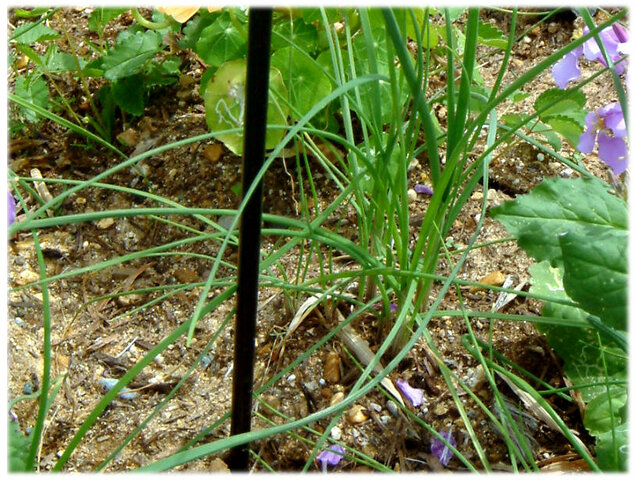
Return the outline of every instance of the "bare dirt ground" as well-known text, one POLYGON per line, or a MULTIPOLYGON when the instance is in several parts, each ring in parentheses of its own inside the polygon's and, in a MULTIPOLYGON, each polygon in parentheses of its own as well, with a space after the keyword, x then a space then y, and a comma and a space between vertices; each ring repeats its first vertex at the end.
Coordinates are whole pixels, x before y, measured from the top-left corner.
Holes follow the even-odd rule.
MULTIPOLYGON (((127 289, 206 280, 211 264, 193 257, 159 257, 145 262, 121 264, 92 274, 67 278, 51 285, 53 376, 64 375, 63 385, 51 409, 40 454, 40 470, 50 469, 77 429, 105 392, 99 381, 106 376, 116 379, 192 313, 201 289, 170 297, 128 317, 122 314, 150 300, 154 294, 125 295, 109 301, 91 302, 95 297, 127 289)), ((231 321, 208 355, 164 409, 108 464, 107 471, 122 473, 171 454, 229 410, 234 329, 231 321)), ((184 374, 233 308, 233 299, 198 323, 194 344, 187 348, 182 337, 134 381, 138 397, 114 400, 86 436, 64 469, 84 473, 95 469, 132 430, 142 422, 184 374)), ((213 141, 177 149, 148 158, 140 166, 154 192, 188 206, 235 208, 240 200, 229 188, 240 179, 240 159, 213 141)), ((51 229, 40 233, 49 276, 180 238, 181 231, 150 218, 124 218, 51 229)), ((384 394, 375 390, 357 402, 365 413, 363 421, 345 414, 331 434, 397 471, 427 471, 444 469, 428 452, 430 437, 390 407, 384 394)), ((198 86, 204 66, 185 53, 181 82, 157 93, 142 117, 120 126, 120 131, 130 130, 137 140, 127 153, 208 132, 198 86)), ((357 370, 337 339, 314 354, 262 396, 264 400, 288 416, 298 418, 325 407, 340 394, 348 391, 357 377, 357 370), (324 365, 331 351, 339 354, 341 376, 336 383, 324 380, 324 365)), ((28 176, 31 168, 39 168, 45 177, 88 179, 120 161, 102 148, 80 149, 81 139, 52 122, 43 122, 36 137, 9 140, 9 166, 20 175, 28 176)), ((37 288, 9 290, 8 346, 9 360, 9 399, 37 388, 42 374, 42 292, 37 288)), ((260 385, 328 333, 323 323, 313 313, 287 342, 283 357, 274 363, 276 348, 293 315, 279 290, 260 291, 256 383, 260 385)), ((459 450, 476 466, 481 466, 452 398, 425 345, 420 341, 390 377, 401 377, 426 390, 425 403, 414 412, 437 430, 453 430, 459 450)), ((492 162, 489 203, 492 207, 527 191, 545 177, 572 174, 531 147, 516 143, 492 162)), ((492 337, 497 351, 554 386, 565 386, 561 366, 541 334, 531 324, 496 321, 492 337)), ((462 318, 444 317, 432 319, 429 329, 449 367, 490 406, 493 397, 476 362, 459 340, 468 330, 462 318)), ((558 18, 539 26, 517 45, 505 84, 567 42, 580 25, 571 18, 558 18)), ((473 250, 459 275, 477 282, 493 271, 525 281, 530 261, 513 241, 473 250)), ((296 471, 305 464, 313 446, 291 436, 282 435, 255 443, 252 448, 276 471, 296 471)), ((274 165, 265 178, 265 211, 295 217, 299 193, 281 180, 289 178, 296 166, 286 159, 274 165)), ((61 214, 150 206, 143 198, 91 188, 69 198, 62 207, 61 214)), ((25 232, 9 240, 9 287, 19 287, 40 279, 31 235, 25 232)), ((509 469, 505 443, 472 400, 463 391, 459 395, 494 470, 509 469)), ((530 431, 536 457, 542 466, 563 460, 565 468, 581 469, 568 442, 538 421, 530 431)), ((482 200, 480 184, 454 226, 449 241, 454 245, 466 245, 476 227, 482 200)), ((78 40, 89 33, 85 26, 90 10, 70 9, 53 16, 52 28, 74 27, 68 32, 78 40)), ((577 431, 586 446, 593 444, 582 427, 578 408, 558 397, 548 399, 569 426, 577 431)), ((498 297, 493 291, 464 289, 464 303, 469 310, 490 311, 498 297)), ((12 411, 24 432, 35 423, 37 400, 19 402, 12 411)), ((590 109, 608 103, 609 81, 603 76, 586 91, 590 109)), ((178 468, 191 471, 225 471, 225 464, 216 455, 178 468)), ((539 93, 555 85, 549 71, 530 86, 532 96, 517 107, 526 111, 539 93)), ((541 305, 529 300, 515 299, 502 310, 506 313, 537 314, 541 305)), ((498 223, 486 217, 478 243, 509 236, 498 223)), ((108 178, 110 183, 139 188, 144 180, 131 168, 108 178)), ((499 68, 499 56, 480 56, 484 77, 489 83, 499 68)), ((330 201, 335 189, 318 166, 316 185, 324 201, 330 201)), ((374 348, 377 341, 369 318, 362 318, 355 326, 374 348)), ((409 173, 410 185, 425 181, 427 164, 420 160, 409 173)), ((184 247, 185 251, 216 255, 217 245, 197 243, 184 247)), ((478 337, 488 339, 488 320, 471 320, 478 337)), ((59 86, 71 97, 79 87, 71 78, 60 78, 59 86)), ((424 212, 429 198, 420 194, 411 206, 414 216, 424 212)), ((498 13, 484 17, 507 32, 509 18, 498 13)), ((457 294, 453 288, 446 296, 441 308, 459 309, 457 294)), ((209 441, 229 435, 227 421, 202 440, 209 441)), ((606 174, 595 157, 584 161, 594 173, 606 174)), ((348 460, 340 464, 338 471, 367 470, 348 460)), ((334 228, 348 237, 357 234, 350 226, 338 223, 334 228)), ((181 222, 203 230, 198 220, 181 218, 181 222)), ((465 469, 455 457, 446 469, 465 469)), ((326 428, 327 420, 309 426, 319 432, 326 428)), ((263 248, 268 251, 276 239, 264 238, 263 248)), ((254 428, 266 427, 266 421, 255 419, 254 428)), ((289 267, 294 271, 297 259, 292 254, 289 267)), ((123 19, 109 35, 126 26, 123 19)), ((225 260, 235 262, 233 251, 225 260)), ((54 196, 61 188, 51 185, 54 196)), ((528 26, 524 19, 519 32, 528 26)))

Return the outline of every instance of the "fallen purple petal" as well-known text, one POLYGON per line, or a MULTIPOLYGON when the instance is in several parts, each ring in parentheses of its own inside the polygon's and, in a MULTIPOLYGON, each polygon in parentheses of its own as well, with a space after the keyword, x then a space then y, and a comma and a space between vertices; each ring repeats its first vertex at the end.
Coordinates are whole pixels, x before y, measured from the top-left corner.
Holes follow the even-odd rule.
POLYGON ((422 194, 433 195, 433 189, 426 185, 418 184, 417 183, 414 187, 414 191, 419 194, 422 194))
POLYGON ((600 131, 598 135, 598 155, 600 159, 610 167, 615 175, 619 175, 626 170, 628 163, 628 153, 625 141, 621 138, 609 136, 606 131, 600 131))
POLYGON ((403 379, 398 379, 395 384, 400 391, 411 403, 415 408, 421 405, 423 401, 423 397, 424 393, 423 390, 411 387, 407 381, 403 379))
POLYGON ((389 306, 389 310, 392 312, 396 312, 398 308, 397 304, 395 303, 390 303, 389 306))
MULTIPOLYGON (((453 451, 448 447, 438 437, 432 438, 430 448, 431 454, 438 458, 441 464, 446 467, 453 456, 453 451)), ((448 432, 444 431, 440 431, 439 433, 452 447, 456 447, 456 443, 451 431, 448 432)))
POLYGON ((324 450, 317 455, 316 459, 322 466, 324 472, 327 466, 335 466, 343 459, 345 452, 344 448, 338 445, 332 445, 326 450, 324 450))
POLYGON ((9 190, 8 195, 8 223, 9 227, 15 220, 16 216, 16 209, 15 200, 13 196, 9 190))

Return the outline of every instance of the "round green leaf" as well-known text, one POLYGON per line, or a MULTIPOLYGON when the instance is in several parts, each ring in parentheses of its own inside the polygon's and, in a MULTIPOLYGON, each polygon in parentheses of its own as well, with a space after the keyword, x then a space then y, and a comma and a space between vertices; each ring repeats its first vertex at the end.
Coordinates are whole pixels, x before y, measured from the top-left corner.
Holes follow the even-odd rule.
POLYGON ((290 95, 289 99, 292 107, 300 117, 307 113, 318 102, 331 93, 331 83, 321 67, 313 60, 296 49, 288 47, 275 51, 271 60, 271 65, 281 71, 290 95))
MULTIPOLYGON (((214 75, 207 84, 204 95, 207 124, 212 132, 218 132, 238 128, 238 132, 217 134, 216 138, 225 144, 233 153, 241 154, 243 141, 243 123, 245 95, 246 60, 233 60, 220 66, 214 75)), ((269 102, 267 114, 267 123, 273 125, 285 125, 288 112, 286 107, 279 103, 278 98, 287 98, 287 93, 280 72, 274 68, 270 70, 270 87, 269 102)), ((266 149, 273 149, 282 138, 285 129, 267 129, 266 142, 266 149)))
POLYGON ((206 63, 213 66, 217 66, 228 61, 245 57, 247 49, 247 44, 245 39, 238 31, 233 24, 227 14, 219 17, 202 31, 196 45, 195 51, 206 63))

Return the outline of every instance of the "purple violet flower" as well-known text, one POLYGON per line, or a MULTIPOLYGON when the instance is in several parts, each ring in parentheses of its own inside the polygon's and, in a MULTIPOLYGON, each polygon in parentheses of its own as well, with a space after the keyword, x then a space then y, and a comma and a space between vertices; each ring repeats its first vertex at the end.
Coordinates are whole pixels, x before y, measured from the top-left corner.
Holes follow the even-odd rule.
POLYGON ((9 227, 15 220, 16 216, 16 207, 15 200, 13 196, 9 190, 8 195, 8 223, 9 227))
MULTIPOLYGON (((552 67, 552 74, 557 84, 561 89, 565 89, 569 82, 579 79, 581 74, 578 62, 582 56, 591 61, 596 60, 606 67, 606 61, 594 36, 565 56, 552 67)), ((628 33, 626 29, 619 24, 615 24, 604 29, 599 35, 610 59, 614 63, 629 53, 628 33)), ((620 75, 625 71, 627 64, 625 60, 616 65, 616 72, 620 75)), ((589 29, 585 27, 582 33, 585 35, 589 33, 589 29)))
MULTIPOLYGON (((628 52, 628 34, 625 28, 618 24, 613 24, 615 25, 605 28, 599 35, 612 64, 621 59, 624 54, 623 52, 628 52)), ((595 38, 588 39, 584 44, 584 55, 587 60, 596 60, 604 66, 608 65, 607 64, 595 38)), ((619 75, 626 69, 626 60, 616 65, 616 71, 619 75)), ((590 31, 586 26, 582 34, 586 34, 590 31)))
MULTIPOLYGON (((431 454, 438 458, 441 464, 446 467, 453 456, 453 451, 442 442, 441 440, 434 436, 431 441, 430 450, 431 454)), ((443 431, 439 431, 439 433, 451 446, 456 447, 456 443, 450 429, 449 432, 443 431)))
POLYGON ((421 405, 423 401, 423 397, 424 393, 422 389, 415 388, 411 387, 407 381, 403 379, 398 379, 395 383, 396 386, 400 391, 411 403, 415 408, 421 405))
POLYGON ((599 158, 610 167, 615 175, 619 175, 626 170, 628 163, 628 152, 625 140, 627 133, 623 114, 619 103, 612 103, 594 112, 588 113, 586 119, 587 131, 580 136, 577 148, 581 153, 591 153, 594 149, 597 138, 599 158))
POLYGON ((420 184, 416 184, 414 187, 414 191, 419 194, 422 194, 433 195, 433 189, 430 187, 426 185, 420 184))
POLYGON ((327 471, 327 466, 335 466, 343 459, 345 452, 344 448, 339 445, 333 445, 329 446, 327 450, 323 450, 317 455, 316 460, 322 465, 322 470, 325 474, 327 471))

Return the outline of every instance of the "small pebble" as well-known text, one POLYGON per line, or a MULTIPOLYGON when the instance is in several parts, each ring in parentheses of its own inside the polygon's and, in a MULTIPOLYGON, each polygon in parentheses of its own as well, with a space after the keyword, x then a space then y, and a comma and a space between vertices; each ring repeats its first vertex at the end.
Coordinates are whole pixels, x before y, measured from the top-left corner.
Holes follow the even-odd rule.
POLYGON ((308 391, 312 392, 316 392, 318 389, 318 383, 314 380, 313 380, 309 382, 304 382, 304 385, 308 391))
POLYGON ((573 176, 574 170, 569 167, 566 167, 566 168, 560 171, 560 176, 564 178, 570 178, 573 176))
POLYGON ((330 401, 330 406, 332 406, 338 403, 343 400, 345 396, 343 392, 336 392, 332 397, 330 401))
MULTIPOLYGON (((480 283, 487 284, 493 286, 500 286, 504 283, 506 279, 505 274, 498 270, 491 272, 477 282, 480 283)), ((483 289, 483 287, 473 286, 469 290, 472 294, 483 289)))
POLYGON ((356 404, 347 412, 347 419, 350 423, 355 424, 359 424, 365 422, 368 418, 364 407, 356 404))
POLYGON ((417 199, 417 194, 415 190, 413 189, 409 189, 407 192, 408 203, 411 204, 415 203, 415 202, 417 199))
POLYGON ((330 434, 331 438, 337 441, 338 441, 341 439, 342 433, 341 429, 336 425, 331 430, 330 434))
MULTIPOLYGON (((279 398, 274 395, 269 394, 265 394, 262 398, 266 405, 270 407, 275 410, 279 410, 281 406, 281 402, 279 398)), ((264 406, 262 409, 265 414, 269 417, 275 415, 268 407, 264 406)))
POLYGON ((212 363, 213 359, 211 355, 209 353, 202 358, 200 362, 203 368, 205 368, 205 369, 212 363))
MULTIPOLYGON (((119 379, 105 378, 101 378, 99 381, 100 385, 108 391, 109 391, 118 383, 119 379)), ((126 400, 129 400, 137 397, 139 393, 130 391, 128 388, 124 387, 118 394, 119 397, 126 400)))
POLYGON ((115 220, 112 218, 105 218, 96 222, 96 226, 100 229, 105 229, 109 228, 115 224, 115 220))
POLYGON ((336 384, 340 382, 341 375, 340 374, 340 356, 336 352, 330 351, 332 352, 328 352, 325 358, 323 374, 325 380, 332 384, 336 384))
POLYGON ((218 224, 223 228, 226 230, 229 230, 235 218, 235 216, 225 215, 223 215, 218 218, 218 224))
POLYGON ((386 403, 385 407, 394 418, 397 418, 398 414, 398 407, 393 401, 389 400, 386 403))
POLYGON ((433 414, 440 416, 445 414, 448 412, 449 408, 446 404, 442 403, 439 403, 433 410, 433 414))
POLYGON ((291 374, 288 378, 287 376, 286 382, 291 386, 294 386, 295 384, 296 378, 295 374, 291 374))
POLYGON ((17 274, 14 278, 14 282, 17 286, 21 286, 35 282, 40 281, 40 275, 32 270, 23 270, 17 274))

